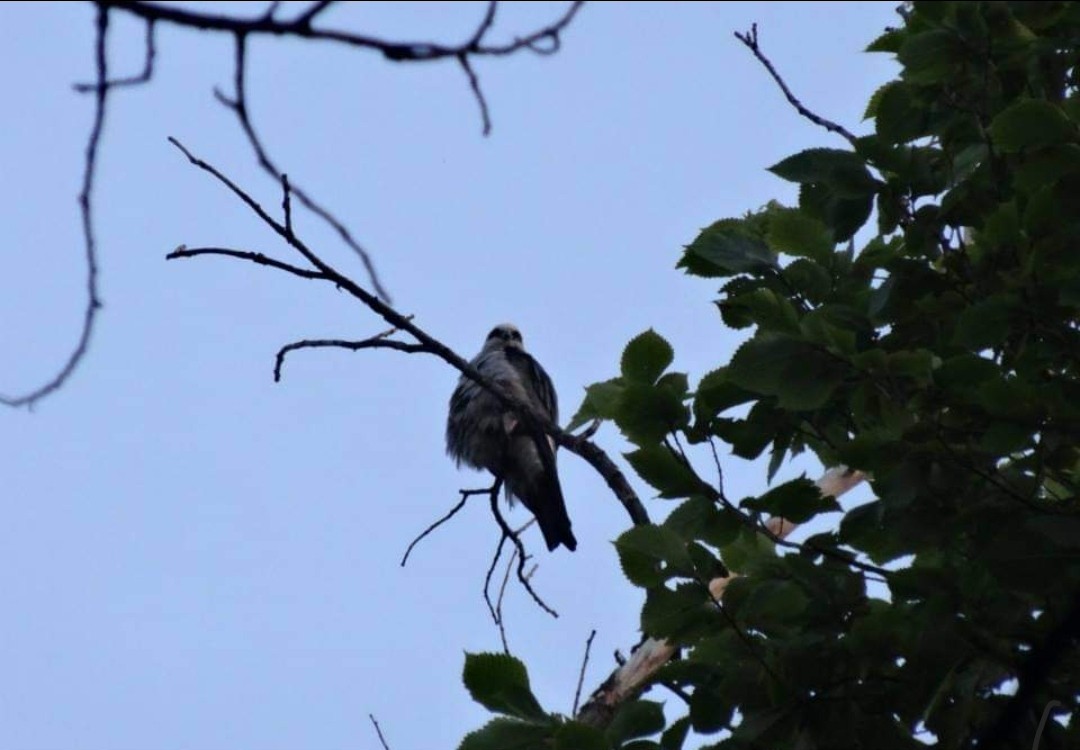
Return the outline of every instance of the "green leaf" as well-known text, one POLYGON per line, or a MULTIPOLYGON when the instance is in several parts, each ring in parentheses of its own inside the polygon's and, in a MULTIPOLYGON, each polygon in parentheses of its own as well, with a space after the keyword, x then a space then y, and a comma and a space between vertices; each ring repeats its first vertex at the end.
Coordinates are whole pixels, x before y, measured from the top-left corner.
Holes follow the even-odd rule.
POLYGON ((820 513, 841 510, 834 496, 823 496, 815 483, 804 477, 789 481, 774 488, 760 497, 744 499, 740 505, 755 511, 767 513, 774 516, 780 516, 794 523, 804 523, 820 513))
POLYGON ((635 526, 623 533, 615 542, 621 566, 625 575, 635 585, 647 588, 657 586, 674 576, 692 574, 693 566, 684 541, 679 535, 666 527, 648 524, 635 526))
POLYGON ((653 384, 673 361, 674 352, 670 344, 661 336, 650 329, 633 338, 624 349, 621 360, 621 373, 626 382, 653 384))
POLYGON ((730 408, 754 399, 755 395, 751 392, 732 383, 728 376, 726 368, 720 368, 709 373, 702 378, 695 393, 693 409, 696 419, 707 421, 730 408))
POLYGON ((721 551, 721 558, 725 566, 733 572, 744 574, 751 573, 757 565, 775 559, 776 554, 773 542, 766 538, 764 534, 744 527, 739 533, 735 541, 723 547, 721 551))
POLYGON ((643 700, 637 700, 624 703, 615 714, 605 733, 607 740, 613 745, 618 745, 632 739, 650 736, 660 732, 664 729, 666 723, 661 704, 656 702, 643 700))
POLYGON ((718 508, 716 504, 704 497, 696 496, 688 499, 673 510, 663 522, 663 526, 678 534, 684 541, 699 540, 718 548, 730 543, 735 539, 742 524, 736 513, 718 508))
POLYGON ((828 228, 818 219, 808 215, 797 209, 783 209, 773 213, 770 218, 766 240, 773 251, 793 256, 810 258, 821 263, 826 263, 832 254, 834 245, 828 228))
POLYGON ((688 734, 690 727, 690 718, 685 716, 673 722, 664 732, 660 743, 662 750, 681 750, 688 734))
POLYGON ((474 700, 492 711, 523 719, 543 721, 549 718, 531 692, 526 668, 522 662, 508 654, 479 653, 466 655, 463 677, 464 683, 474 700))
POLYGON ((880 184, 870 173, 861 157, 852 151, 823 148, 816 148, 803 151, 785 159, 768 169, 778 176, 789 181, 799 183, 820 183, 828 187, 839 198, 863 198, 874 193, 880 184))
MULTIPOLYGON (((510 748, 517 750, 545 750, 550 747, 552 727, 505 718, 497 718, 492 720, 482 728, 469 733, 458 746, 458 750, 506 750, 510 748)), ((597 750, 604 746, 600 745, 597 750)))
POLYGON ((622 377, 590 385, 586 389, 586 394, 581 406, 565 429, 572 431, 595 419, 613 420, 617 414, 624 387, 622 377))
POLYGON ((754 233, 744 220, 725 219, 705 228, 688 247, 678 266, 695 275, 710 277, 715 276, 727 276, 743 273, 759 274, 775 267, 776 263, 775 255, 761 238, 754 233))
POLYGON ((627 439, 639 446, 644 446, 658 443, 669 433, 685 428, 689 423, 689 411, 684 401, 684 395, 674 382, 662 383, 652 386, 632 382, 625 389, 619 404, 619 410, 615 418, 616 423, 627 439))
POLYGON ((905 31, 900 29, 891 29, 878 37, 868 45, 865 51, 870 52, 878 52, 897 53, 907 35, 905 31))
POLYGON ((748 390, 777 397, 780 408, 798 411, 814 410, 823 406, 843 379, 845 368, 841 361, 818 348, 792 337, 775 334, 760 334, 741 346, 734 355, 728 368, 728 375, 732 382, 748 390))
MULTIPOLYGON (((604 733, 598 729, 579 722, 570 721, 564 724, 555 732, 553 750, 611 750, 612 746, 606 739, 604 733)), ((499 750, 516 750, 516 746, 508 746, 499 750)))
POLYGON ((783 630, 790 626, 795 625, 810 603, 810 599, 802 587, 793 581, 785 580, 762 580, 753 582, 749 596, 738 607, 735 614, 741 621, 768 634, 783 630))
POLYGON ((823 302, 833 287, 833 277, 824 267, 812 260, 805 258, 800 258, 787 265, 781 273, 786 282, 796 291, 802 294, 809 302, 817 304, 823 302))
POLYGON ((964 56, 963 44, 956 33, 945 29, 933 29, 923 32, 909 35, 898 50, 898 58, 904 66, 904 77, 909 81, 924 83, 936 83, 947 77, 964 56))
POLYGON ((702 482, 690 466, 663 444, 646 445, 633 452, 623 454, 639 476, 650 485, 659 491, 662 498, 675 498, 686 497, 702 490, 702 482))
POLYGON ((787 298, 768 288, 759 287, 743 294, 739 294, 719 303, 720 310, 725 323, 732 328, 741 328, 755 323, 762 329, 790 333, 799 331, 799 316, 794 306, 787 298))
POLYGON ((1059 144, 1075 139, 1076 135, 1076 127, 1060 107, 1044 100, 1029 99, 1018 101, 997 115, 990 124, 990 135, 996 147, 1005 152, 1017 152, 1027 149, 1059 144))
POLYGON ((954 336, 955 343, 975 350, 979 350, 1001 343, 1009 331, 1016 304, 1012 295, 997 295, 974 303, 962 311, 957 321, 954 336))
POLYGON ((708 589, 704 584, 696 582, 681 583, 674 591, 661 586, 649 589, 641 615, 643 632, 650 636, 678 641, 713 632, 718 628, 723 620, 711 602, 708 589))
POLYGON ((914 99, 911 85, 896 80, 882 88, 875 109, 875 131, 882 141, 889 144, 905 143, 923 135, 926 129, 926 111, 917 105, 914 99))

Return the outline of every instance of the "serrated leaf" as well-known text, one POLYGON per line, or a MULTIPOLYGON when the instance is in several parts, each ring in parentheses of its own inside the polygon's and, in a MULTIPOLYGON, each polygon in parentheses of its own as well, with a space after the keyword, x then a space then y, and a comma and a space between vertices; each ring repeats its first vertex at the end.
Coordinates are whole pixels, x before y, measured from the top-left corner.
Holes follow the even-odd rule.
POLYGON ((962 311, 957 321, 953 339, 957 344, 977 351, 1001 343, 1009 331, 1016 304, 1012 295, 998 295, 972 303, 962 311))
POLYGON ((621 566, 625 575, 634 584, 646 588, 660 585, 673 576, 692 574, 693 566, 686 548, 686 544, 680 536, 666 527, 647 524, 635 526, 623 533, 615 542, 621 566))
POLYGON ((749 596, 741 603, 736 613, 740 620, 749 625, 766 633, 774 633, 778 630, 790 625, 797 625, 798 619, 810 603, 810 599, 801 586, 790 580, 764 580, 754 582, 749 596))
POLYGON ((469 733, 458 746, 458 750, 506 750, 511 747, 517 750, 545 750, 550 747, 551 737, 551 727, 505 718, 494 718, 482 728, 469 733))
POLYGON ((663 730, 666 723, 661 704, 653 701, 641 700, 625 702, 615 714, 605 733, 607 740, 612 744, 617 746, 629 740, 653 735, 663 730))
POLYGON ((661 498, 675 498, 686 497, 702 490, 702 483, 693 470, 683 460, 664 445, 655 444, 645 446, 633 452, 623 454, 639 476, 651 486, 658 490, 661 498))
POLYGON ((673 722, 664 732, 660 743, 662 750, 681 750, 684 744, 690 728, 690 720, 687 715, 673 722))
POLYGON ((777 397, 780 408, 800 411, 817 409, 825 404, 842 380, 845 369, 842 363, 835 357, 794 337, 771 334, 760 334, 737 349, 728 368, 728 375, 731 381, 745 389, 777 397))
POLYGON ((667 341, 653 330, 649 329, 632 339, 624 349, 621 359, 621 372, 625 381, 652 385, 674 360, 674 350, 667 341))
POLYGON ((643 630, 648 636, 678 640, 715 631, 719 626, 721 617, 710 600, 706 585, 696 582, 681 583, 674 591, 661 586, 649 589, 641 615, 643 630))
POLYGON ((996 147, 1005 152, 1017 152, 1028 149, 1064 143, 1075 138, 1077 129, 1061 108, 1045 100, 1029 99, 1016 102, 997 115, 990 124, 989 132, 996 147))
POLYGON ((587 387, 585 397, 578 411, 567 426, 566 431, 572 431, 595 419, 613 420, 617 413, 624 386, 622 378, 616 378, 606 381, 593 384, 587 387))
POLYGON ((639 446, 651 445, 660 442, 668 433, 685 428, 689 423, 689 410, 677 388, 630 383, 624 390, 615 419, 616 423, 627 439, 639 446))
POLYGON ((873 194, 880 183, 870 173, 861 157, 852 151, 823 148, 807 149, 785 159, 768 169, 776 175, 789 181, 804 184, 821 184, 829 188, 838 198, 862 198, 873 194))
POLYGON ((727 368, 720 368, 705 375, 699 383, 695 393, 693 410, 697 420, 708 420, 734 406, 753 400, 756 396, 751 392, 731 382, 727 374, 727 368))
POLYGON ((518 718, 543 721, 549 718, 531 692, 526 668, 521 661, 507 654, 495 653, 467 654, 463 674, 463 681, 473 699, 490 710, 518 718))
POLYGON ((892 29, 882 34, 867 46, 865 51, 870 52, 878 52, 897 53, 908 33, 901 29, 892 29))
POLYGON ((688 247, 678 266, 696 275, 707 276, 727 276, 743 273, 758 274, 776 266, 775 254, 744 220, 725 219, 705 228, 688 247))
POLYGON ((822 495, 816 484, 804 477, 789 481, 774 488, 761 496, 744 500, 741 505, 755 511, 767 513, 774 516, 780 516, 795 523, 803 523, 820 513, 840 510, 840 506, 834 497, 822 495))
POLYGON ((810 258, 821 263, 826 263, 832 254, 834 245, 829 230, 820 220, 797 209, 783 209, 773 213, 770 218, 766 240, 773 251, 793 256, 810 258))
POLYGON ((684 541, 699 540, 718 548, 733 541, 742 525, 734 513, 720 510, 715 503, 703 497, 699 496, 690 498, 674 509, 664 521, 663 526, 678 534, 684 541))
POLYGON ((751 573, 757 564, 775 558, 776 554, 774 544, 765 537, 763 533, 744 528, 733 542, 723 547, 721 551, 721 560, 728 569, 737 573, 751 573))
POLYGON ((598 729, 582 723, 573 721, 566 723, 559 727, 554 736, 554 744, 552 750, 610 750, 612 746, 605 738, 605 734, 598 729))

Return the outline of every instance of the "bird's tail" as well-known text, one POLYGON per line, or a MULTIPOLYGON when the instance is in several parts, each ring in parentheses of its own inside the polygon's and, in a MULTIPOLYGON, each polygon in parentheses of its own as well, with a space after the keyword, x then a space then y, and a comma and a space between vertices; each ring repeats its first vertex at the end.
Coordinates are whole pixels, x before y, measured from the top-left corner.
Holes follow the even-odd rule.
POLYGON ((539 525, 548 549, 553 550, 562 544, 572 551, 576 550, 577 542, 574 536, 557 476, 550 474, 550 482, 545 482, 541 493, 532 504, 523 497, 522 502, 532 511, 539 525))
POLYGON ((573 534, 557 474, 552 466, 550 471, 543 464, 530 437, 524 439, 529 441, 530 452, 534 460, 523 462, 505 477, 508 491, 520 500, 535 517, 549 550, 554 550, 561 544, 571 551, 576 549, 577 541, 573 534))

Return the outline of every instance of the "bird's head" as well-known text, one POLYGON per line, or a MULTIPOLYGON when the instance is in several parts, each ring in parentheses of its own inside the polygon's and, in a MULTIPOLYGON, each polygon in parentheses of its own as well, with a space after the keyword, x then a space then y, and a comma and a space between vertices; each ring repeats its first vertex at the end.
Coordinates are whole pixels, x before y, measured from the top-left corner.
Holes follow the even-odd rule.
POLYGON ((523 342, 521 333, 517 327, 508 323, 497 325, 488 335, 485 344, 485 348, 512 348, 523 349, 523 342))

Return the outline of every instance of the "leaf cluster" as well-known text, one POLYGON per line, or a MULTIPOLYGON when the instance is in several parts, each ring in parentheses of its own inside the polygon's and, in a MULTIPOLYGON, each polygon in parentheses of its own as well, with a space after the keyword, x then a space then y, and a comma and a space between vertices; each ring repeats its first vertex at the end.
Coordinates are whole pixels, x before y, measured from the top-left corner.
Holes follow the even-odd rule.
MULTIPOLYGON (((707 226, 686 248, 677 266, 692 275, 719 280, 717 307, 723 325, 749 333, 733 356, 690 386, 688 374, 668 371, 675 354, 663 337, 649 330, 626 346, 618 377, 589 387, 574 424, 597 418, 612 421, 636 448, 625 457, 641 479, 677 505, 661 525, 632 528, 615 543, 626 577, 646 591, 642 630, 682 645, 684 654, 655 677, 689 696, 688 711, 670 726, 645 702, 627 704, 633 735, 574 735, 578 747, 677 748, 689 732, 718 734, 713 748, 918 748, 929 738, 944 748, 972 747, 1015 701, 1015 721, 992 739, 1003 747, 1030 747, 1048 701, 1073 718, 1066 726, 1052 720, 1043 728, 1042 747, 1080 746, 1080 648, 1044 653, 1080 597, 1080 56, 1080 4, 1072 2, 916 2, 904 8, 902 27, 885 31, 868 50, 895 55, 902 71, 873 95, 865 111, 874 128, 847 148, 811 148, 772 165, 773 174, 800 187, 797 206, 775 204, 707 226), (781 484, 763 495, 734 502, 695 469, 683 446, 720 442, 745 459, 767 456, 769 480, 790 456, 808 450, 827 466, 844 465, 868 473, 875 500, 844 512, 835 530, 812 537, 795 553, 780 555, 759 527, 763 514, 801 522, 840 507, 804 478, 781 484), (869 566, 885 566, 887 593, 870 595, 869 566), (707 583, 735 571, 720 603, 711 599, 707 583), (1029 666, 1036 657, 1053 657, 1035 681, 1029 666)), ((570 722, 558 731, 586 732, 570 722)))

